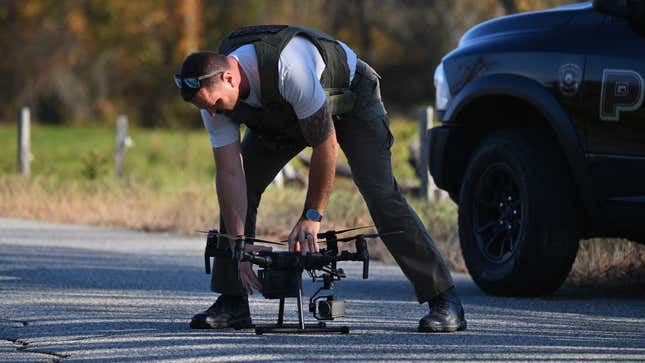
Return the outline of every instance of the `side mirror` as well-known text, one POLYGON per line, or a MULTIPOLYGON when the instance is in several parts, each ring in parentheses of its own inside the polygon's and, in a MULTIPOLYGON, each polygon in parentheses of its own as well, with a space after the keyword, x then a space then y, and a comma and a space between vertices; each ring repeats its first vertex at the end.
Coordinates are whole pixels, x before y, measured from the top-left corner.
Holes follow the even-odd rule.
POLYGON ((630 22, 633 29, 641 35, 645 35, 645 0, 593 0, 593 8, 600 12, 612 16, 622 18, 630 22))
POLYGON ((633 23, 642 23, 645 19, 645 0, 593 0, 593 8, 602 13, 605 14, 621 18, 628 20, 633 23))
POLYGON ((593 0, 592 4, 594 9, 602 13, 613 16, 626 19, 631 19, 632 15, 632 11, 634 7, 634 1, 626 0, 593 0))

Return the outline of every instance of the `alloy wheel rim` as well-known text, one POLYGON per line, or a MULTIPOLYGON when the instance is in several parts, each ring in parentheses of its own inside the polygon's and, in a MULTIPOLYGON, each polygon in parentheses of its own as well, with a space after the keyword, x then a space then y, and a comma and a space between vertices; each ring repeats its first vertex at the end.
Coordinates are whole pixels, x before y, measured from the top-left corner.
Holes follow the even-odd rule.
POLYGON ((474 231, 478 247, 487 261, 496 264, 503 264, 511 258, 517 249, 522 219, 522 206, 518 184, 511 169, 506 164, 496 163, 487 168, 477 182, 475 190, 473 221, 474 231))

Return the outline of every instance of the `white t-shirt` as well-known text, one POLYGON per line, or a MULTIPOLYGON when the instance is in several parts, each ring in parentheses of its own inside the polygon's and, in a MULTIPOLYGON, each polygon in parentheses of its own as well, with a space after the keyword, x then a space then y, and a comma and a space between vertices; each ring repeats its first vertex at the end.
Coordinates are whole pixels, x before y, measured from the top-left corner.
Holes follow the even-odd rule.
MULTIPOLYGON (((326 97, 320 82, 320 78, 325 68, 325 64, 318 50, 313 43, 301 36, 297 36, 290 41, 281 52, 278 67, 279 76, 278 83, 279 91, 282 96, 291 106, 299 119, 307 118, 320 109, 325 101, 326 97)), ((253 44, 247 44, 236 49, 228 55, 236 59, 239 63, 249 82, 250 92, 247 98, 239 101, 254 107, 261 107, 261 91, 258 64, 255 50, 253 44)), ((209 134, 212 147, 216 148, 228 145, 240 139, 240 132, 239 125, 223 114, 210 115, 207 111, 202 109, 201 114, 205 127, 209 134)), ((357 60, 356 54, 345 44, 339 41, 347 56, 347 62, 350 73, 350 83, 354 76, 357 60)))

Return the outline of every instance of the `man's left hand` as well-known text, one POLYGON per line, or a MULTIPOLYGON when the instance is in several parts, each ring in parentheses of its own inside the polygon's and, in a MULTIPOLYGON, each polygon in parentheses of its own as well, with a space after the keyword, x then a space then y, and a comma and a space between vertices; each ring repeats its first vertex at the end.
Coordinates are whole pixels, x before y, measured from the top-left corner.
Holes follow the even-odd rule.
POLYGON ((320 229, 320 222, 313 221, 304 219, 300 219, 291 232, 288 238, 289 252, 300 251, 303 256, 308 252, 320 252, 317 243, 317 235, 320 229))

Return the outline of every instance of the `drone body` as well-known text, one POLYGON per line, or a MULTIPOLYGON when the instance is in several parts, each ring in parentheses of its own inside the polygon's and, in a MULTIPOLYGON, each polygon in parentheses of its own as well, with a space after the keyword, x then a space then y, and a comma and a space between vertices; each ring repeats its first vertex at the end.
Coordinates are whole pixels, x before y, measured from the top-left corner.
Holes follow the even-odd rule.
POLYGON ((262 285, 262 293, 265 298, 281 300, 277 325, 265 326, 256 326, 256 334, 275 332, 291 333, 312 332, 338 332, 346 334, 350 331, 348 327, 332 328, 321 322, 313 326, 304 325, 302 302, 302 274, 305 270, 314 281, 321 279, 324 284, 310 299, 309 310, 317 320, 331 320, 345 315, 345 302, 337 299, 333 294, 319 295, 322 290, 333 290, 333 282, 346 277, 344 271, 336 266, 338 261, 363 261, 363 279, 367 279, 369 274, 369 256, 366 239, 392 234, 399 234, 403 232, 393 232, 381 234, 360 234, 349 237, 338 238, 337 234, 357 229, 353 228, 340 231, 329 231, 318 234, 319 242, 327 246, 318 252, 303 255, 298 252, 261 252, 253 253, 245 252, 245 243, 256 242, 283 245, 282 243, 263 240, 252 237, 224 235, 215 230, 209 230, 205 251, 205 269, 207 274, 211 273, 210 257, 233 258, 235 273, 239 262, 249 262, 259 266, 258 277, 262 285), (287 327, 283 322, 284 308, 284 299, 296 297, 298 301, 299 325, 287 327), (356 251, 339 251, 338 242, 354 242, 356 251), (233 248, 217 248, 220 237, 232 241, 233 248), (318 271, 323 272, 319 276, 318 271))

